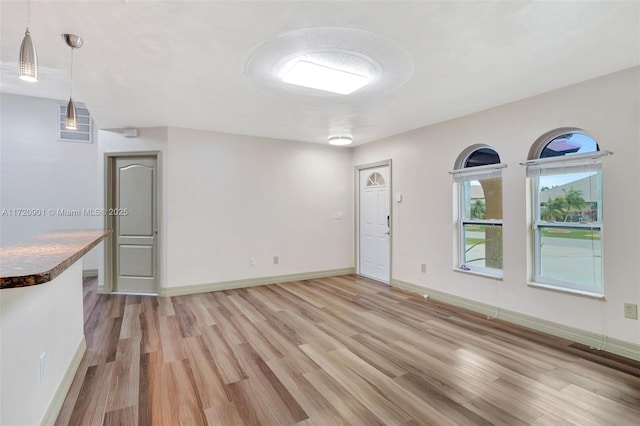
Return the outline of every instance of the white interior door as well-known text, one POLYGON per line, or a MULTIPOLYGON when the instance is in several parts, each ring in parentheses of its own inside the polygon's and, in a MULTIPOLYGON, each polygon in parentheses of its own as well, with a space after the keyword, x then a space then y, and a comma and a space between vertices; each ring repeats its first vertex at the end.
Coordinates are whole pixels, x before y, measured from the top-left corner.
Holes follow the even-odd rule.
POLYGON ((115 159, 114 182, 114 201, 113 205, 114 223, 115 246, 114 261, 114 291, 133 293, 158 293, 157 278, 157 161, 155 157, 121 157, 115 159))
POLYGON ((391 230, 390 223, 390 186, 389 165, 363 169, 359 170, 359 274, 388 284, 390 279, 390 236, 391 230))

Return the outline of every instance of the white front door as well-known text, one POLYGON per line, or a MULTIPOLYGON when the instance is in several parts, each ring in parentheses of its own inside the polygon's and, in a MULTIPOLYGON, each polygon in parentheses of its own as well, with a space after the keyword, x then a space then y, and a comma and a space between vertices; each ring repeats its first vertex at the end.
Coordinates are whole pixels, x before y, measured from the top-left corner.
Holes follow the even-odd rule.
POLYGON ((389 165, 363 169, 359 170, 359 274, 388 284, 390 279, 390 234, 391 230, 390 213, 390 186, 389 165))
POLYGON ((157 162, 156 157, 120 157, 115 159, 114 169, 114 201, 113 205, 115 246, 114 261, 114 274, 116 278, 113 290, 118 292, 139 293, 158 293, 157 272, 157 162))

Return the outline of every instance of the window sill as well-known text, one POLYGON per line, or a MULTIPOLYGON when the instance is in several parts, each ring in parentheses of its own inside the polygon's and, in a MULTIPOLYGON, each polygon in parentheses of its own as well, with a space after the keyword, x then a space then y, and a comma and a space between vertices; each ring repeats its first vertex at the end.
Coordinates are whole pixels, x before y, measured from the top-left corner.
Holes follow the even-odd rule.
POLYGON ((503 279, 502 275, 498 275, 481 272, 470 270, 465 270, 458 268, 454 267, 453 270, 455 272, 479 276, 496 280, 502 281, 503 279))
POLYGON ((605 295, 603 294, 581 290, 573 289, 554 285, 535 282, 527 282, 528 287, 535 287, 559 292, 564 293, 568 293, 586 297, 598 299, 605 299, 605 295))

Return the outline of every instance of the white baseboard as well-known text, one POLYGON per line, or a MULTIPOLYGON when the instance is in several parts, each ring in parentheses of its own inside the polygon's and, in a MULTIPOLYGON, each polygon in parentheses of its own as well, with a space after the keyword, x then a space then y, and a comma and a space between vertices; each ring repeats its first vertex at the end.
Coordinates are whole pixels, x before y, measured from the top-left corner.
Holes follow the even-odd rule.
POLYGON ((589 346, 598 348, 628 358, 640 361, 640 345, 606 336, 604 337, 600 334, 572 327, 535 317, 502 308, 498 309, 494 306, 475 301, 393 278, 391 282, 392 286, 414 292, 420 295, 428 294, 429 298, 486 315, 495 316, 497 311, 497 318, 515 324, 589 346))
POLYGON ((82 271, 82 277, 84 278, 93 277, 97 277, 98 275, 98 269, 86 269, 82 271))
POLYGON ((158 295, 162 297, 176 296, 193 294, 224 290, 250 287, 257 286, 312 279, 351 274, 355 274, 355 268, 345 268, 343 269, 338 269, 303 273, 264 277, 229 281, 177 287, 170 287, 161 289, 158 295))
POLYGON ((73 356, 48 406, 39 425, 53 425, 57 419, 65 399, 70 388, 78 368, 86 351, 86 341, 84 335, 83 335, 73 356))

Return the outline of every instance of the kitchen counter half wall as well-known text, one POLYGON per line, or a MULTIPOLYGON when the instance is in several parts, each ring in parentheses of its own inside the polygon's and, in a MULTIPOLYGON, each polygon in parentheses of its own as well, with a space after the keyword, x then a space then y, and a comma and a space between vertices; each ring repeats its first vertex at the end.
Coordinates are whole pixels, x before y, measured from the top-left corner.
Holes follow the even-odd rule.
POLYGON ((47 283, 63 272, 110 234, 112 230, 76 230, 72 231, 62 231, 43 234, 0 248, 0 289, 32 286, 47 283))

